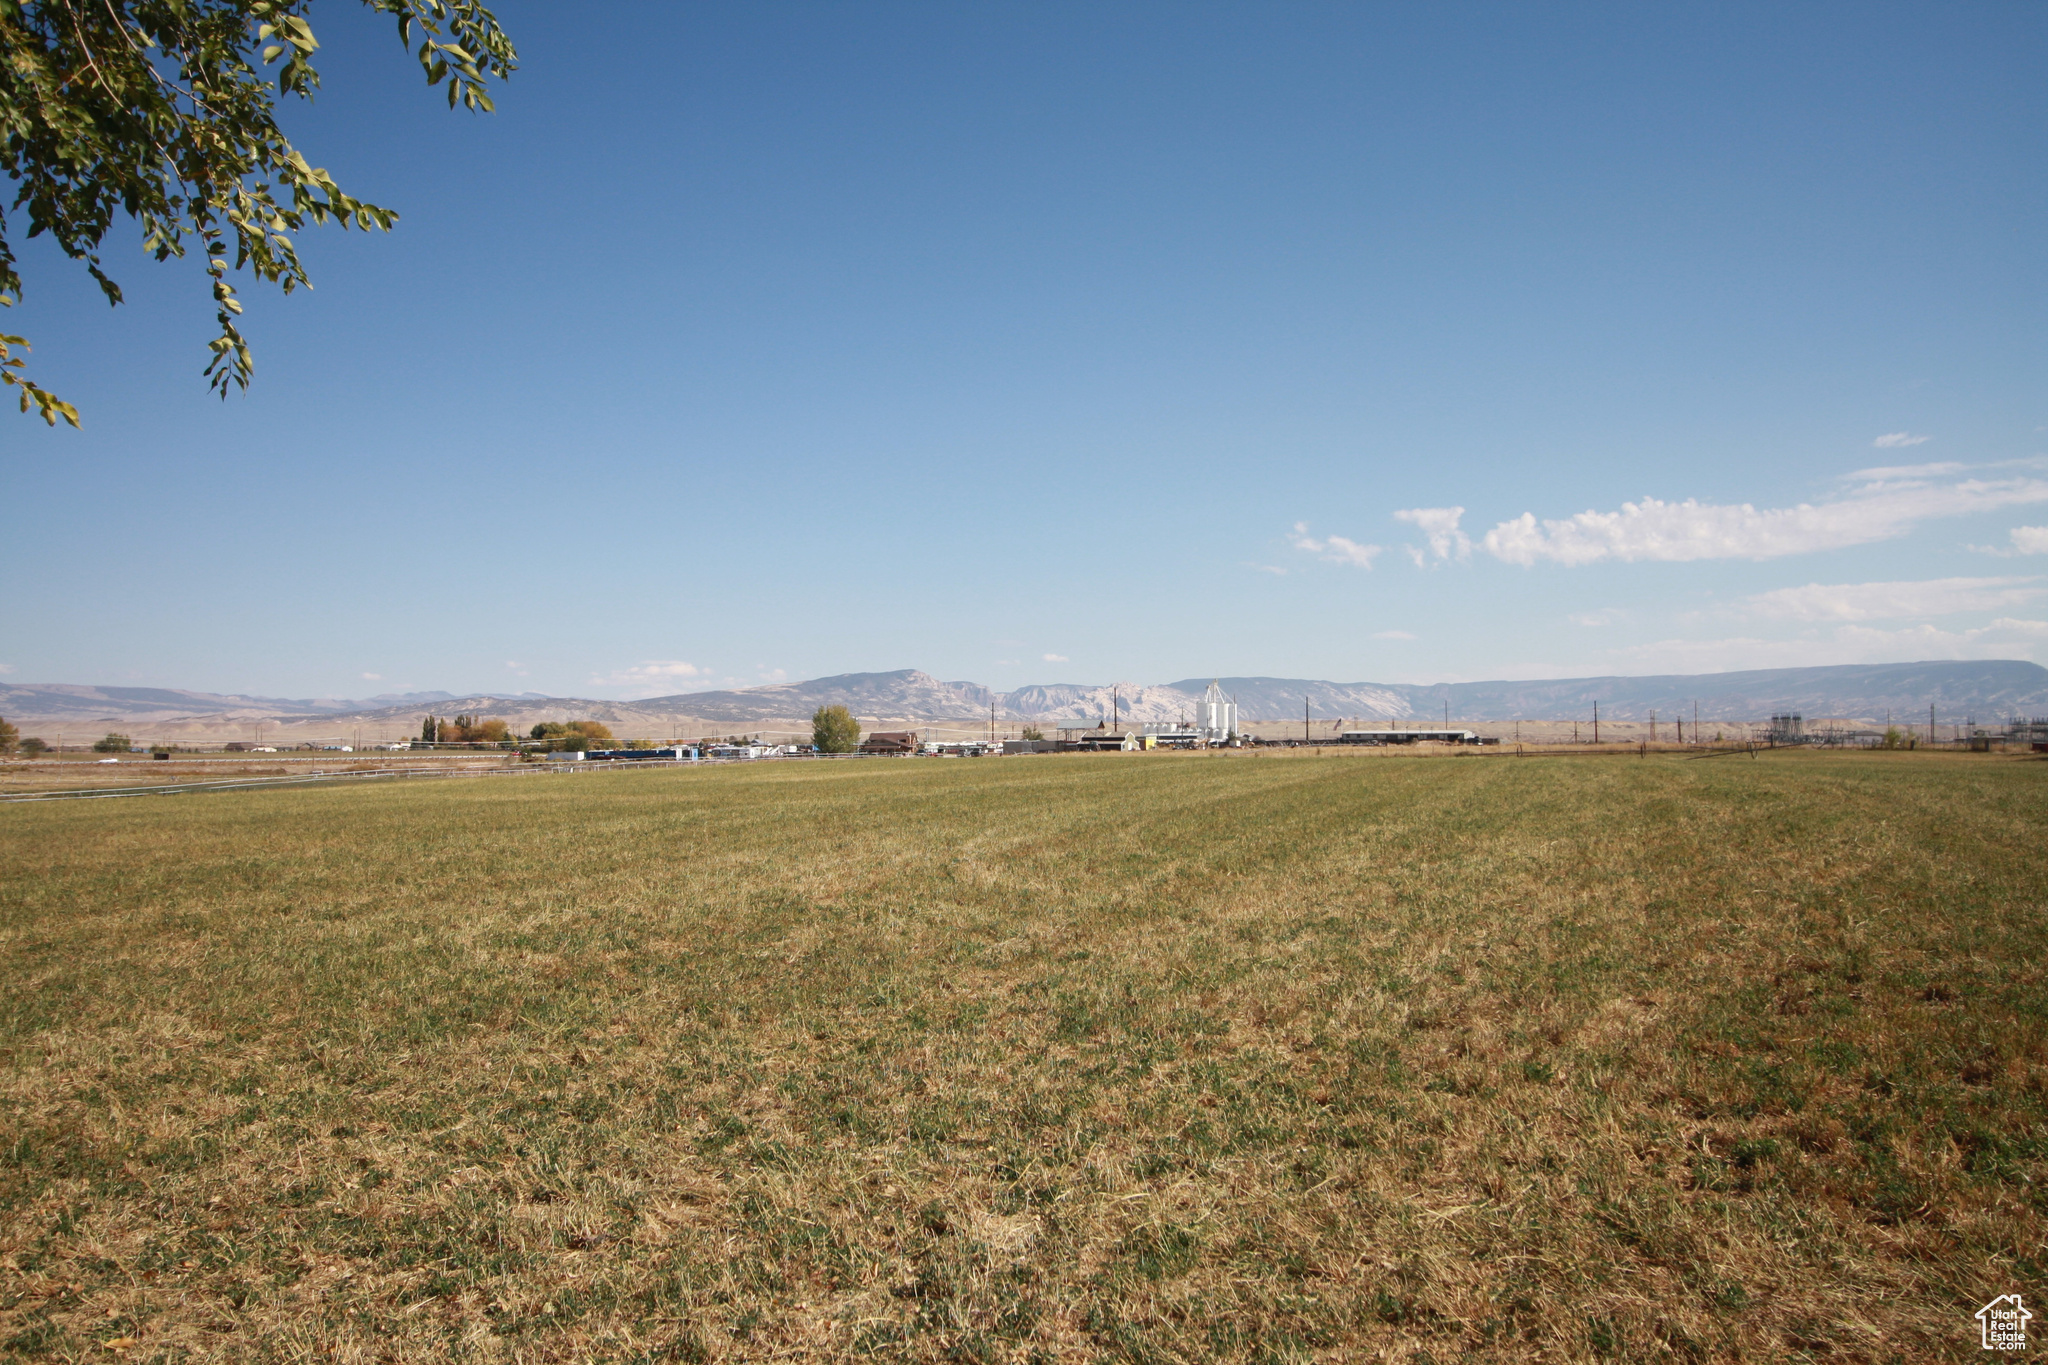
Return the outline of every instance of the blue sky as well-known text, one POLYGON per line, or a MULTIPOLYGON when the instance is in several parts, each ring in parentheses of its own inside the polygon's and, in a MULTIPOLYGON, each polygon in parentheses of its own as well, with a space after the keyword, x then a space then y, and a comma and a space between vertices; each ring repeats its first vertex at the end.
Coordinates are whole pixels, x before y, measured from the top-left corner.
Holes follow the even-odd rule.
POLYGON ((389 238, 310 230, 299 241, 317 288, 285 300, 246 284, 256 385, 222 404, 200 380, 211 317, 200 271, 147 262, 130 232, 105 253, 131 303, 109 311, 80 271, 28 242, 26 298, 0 324, 33 340, 35 374, 81 407, 84 432, 0 423, 10 517, 0 547, 0 661, 10 682, 91 682, 330 697, 436 687, 625 697, 900 666, 995 684, 1256 674, 1392 681, 1679 671, 1948 657, 2048 657, 2048 264, 2048 8, 2014 5, 623 5, 604 28, 571 28, 560 6, 498 5, 523 59, 494 116, 450 115, 380 21, 340 3, 316 7, 325 91, 286 122, 312 161, 403 218, 389 238))

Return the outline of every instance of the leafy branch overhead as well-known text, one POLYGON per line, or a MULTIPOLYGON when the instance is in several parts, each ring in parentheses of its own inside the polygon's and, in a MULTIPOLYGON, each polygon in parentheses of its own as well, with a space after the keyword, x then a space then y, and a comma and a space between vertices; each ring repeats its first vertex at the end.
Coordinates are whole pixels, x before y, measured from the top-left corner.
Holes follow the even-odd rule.
MULTIPOLYGON (((196 246, 206 259, 218 327, 205 373, 214 390, 248 386, 254 361, 236 320, 242 309, 228 272, 245 269, 288 294, 309 282, 292 238, 310 222, 388 230, 397 214, 351 196, 294 148, 275 123, 274 101, 282 93, 310 99, 320 80, 312 62, 318 45, 307 17, 312 0, 0 0, 0 166, 19 185, 8 214, 0 211, 0 303, 11 307, 22 294, 12 239, 25 210, 28 236, 47 235, 92 275, 111 304, 122 302, 121 289, 103 268, 98 249, 118 213, 137 220, 147 248, 160 262, 196 246)), ((395 18, 400 40, 419 61, 429 85, 446 86, 449 106, 490 111, 486 78, 510 76, 517 54, 489 10, 474 0, 362 0, 369 8, 395 18)), ((23 413, 33 400, 46 422, 78 422, 75 410, 31 381, 7 347, 29 349, 19 337, 0 338, 0 381, 19 389, 23 413)))

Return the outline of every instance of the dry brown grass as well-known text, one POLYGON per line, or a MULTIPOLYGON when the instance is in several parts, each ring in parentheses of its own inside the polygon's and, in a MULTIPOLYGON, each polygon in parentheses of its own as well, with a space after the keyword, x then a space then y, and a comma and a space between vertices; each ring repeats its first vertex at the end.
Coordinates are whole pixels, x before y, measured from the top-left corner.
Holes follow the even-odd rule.
POLYGON ((176 755, 160 762, 148 754, 129 754, 108 763, 71 754, 60 757, 0 759, 0 798, 29 796, 41 793, 232 782, 253 778, 329 776, 370 771, 427 773, 468 772, 520 766, 520 755, 497 752, 338 755, 289 752, 270 755, 176 755))
POLYGON ((26 1357, 88 1360, 907 1360, 1936 1359, 1975 1355, 1971 1311, 1994 1294, 2040 1286, 2048 1157, 2042 958, 2044 765, 1912 753, 1562 762, 1230 754, 812 765, 9 807, 0 834, 0 1348, 26 1357))

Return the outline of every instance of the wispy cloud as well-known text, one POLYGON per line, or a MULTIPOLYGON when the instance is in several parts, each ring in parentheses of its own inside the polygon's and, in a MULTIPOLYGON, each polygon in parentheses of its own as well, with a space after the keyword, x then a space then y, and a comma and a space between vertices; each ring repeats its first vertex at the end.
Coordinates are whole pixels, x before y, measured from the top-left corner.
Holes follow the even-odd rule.
POLYGON ((1604 627, 1615 623, 1623 619, 1626 614, 1621 608, 1605 608, 1592 611, 1569 614, 1568 619, 1575 624, 1586 627, 1604 627))
POLYGON ((10 674, 16 671, 15 666, 8 664, 0 664, 0 675, 10 674))
POLYGON ((1924 443, 1931 439, 1928 435, 1917 435, 1903 431, 1880 435, 1872 441, 1873 447, 1881 449, 1892 449, 1916 446, 1924 443))
POLYGON ((1248 563, 1244 566, 1255 571, 1284 577, 1288 572, 1286 568, 1277 566, 1254 563, 1248 563))
POLYGON ((1879 466, 1855 471, 1841 477, 1843 482, 1850 483, 1895 478, 1936 477, 1966 471, 1976 472, 2017 469, 2048 470, 2048 454, 1973 463, 1947 461, 1901 466, 1879 466))
POLYGON ((2009 534, 2013 553, 2025 555, 2040 554, 2048 554, 2048 526, 2034 527, 2030 526, 2014 527, 2009 534))
POLYGON ((687 662, 672 661, 648 661, 604 675, 592 675, 592 685, 624 692, 629 697, 634 699, 663 695, 674 691, 678 685, 690 680, 701 680, 712 671, 687 662))
POLYGON ((1415 640, 1417 636, 1409 632, 1398 630, 1387 630, 1374 633, 1370 638, 1386 640, 1415 640))
POLYGON ((359 676, 362 680, 369 681, 383 681, 383 675, 371 672, 362 672, 359 676))
POLYGON ((1054 663, 1067 663, 1072 661, 1067 657, 1056 653, 1046 653, 1042 655, 1043 662, 1054 663))
POLYGON ((1833 501, 1774 509, 1645 498, 1610 512, 1589 510, 1568 518, 1540 521, 1530 512, 1492 528, 1481 542, 1486 551, 1507 562, 1528 565, 1545 560, 1573 566, 1600 561, 1688 561, 1725 558, 1758 560, 1869 543, 1903 535, 1920 521, 2048 501, 2048 480, 2026 477, 1935 482, 1923 477, 1892 477, 1867 481, 1833 501))
POLYGON ((2048 593, 2034 577, 1961 578, 1829 585, 1815 583, 1757 593, 1744 600, 1750 611, 1762 617, 1814 622, 1837 621, 1894 620, 2019 607, 2048 593))
POLYGON ((1309 536, 1307 522, 1297 522, 1289 540, 1297 549, 1316 554, 1327 561, 1346 564, 1371 570, 1373 559, 1384 550, 1380 546, 1360 544, 1341 536, 1330 536, 1320 539, 1309 536))
MULTIPOLYGON (((1465 509, 1461 506, 1444 508, 1418 508, 1398 510, 1394 513, 1396 519, 1413 525, 1424 532, 1430 552, 1438 562, 1454 558, 1461 560, 1468 559, 1473 544, 1460 527, 1460 521, 1465 509)), ((1410 553, 1419 566, 1423 563, 1423 554, 1411 548, 1410 553)))
POLYGON ((527 676, 529 671, 525 665, 517 661, 505 661, 505 667, 517 676, 523 677, 527 676))
POLYGON ((1848 482, 1874 482, 1891 480, 1941 477, 1959 473, 1973 467, 1960 462, 1948 461, 1913 465, 1871 467, 1855 471, 1844 477, 1848 482))

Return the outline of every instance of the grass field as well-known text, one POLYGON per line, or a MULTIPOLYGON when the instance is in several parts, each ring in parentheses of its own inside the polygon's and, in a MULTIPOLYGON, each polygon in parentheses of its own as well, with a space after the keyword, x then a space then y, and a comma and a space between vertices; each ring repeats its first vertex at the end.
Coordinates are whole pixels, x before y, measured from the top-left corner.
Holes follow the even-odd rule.
POLYGON ((1978 1357, 1973 1311, 1997 1293, 2048 1291, 2048 991, 2043 991, 2048 764, 1984 756, 1874 754, 1569 761, 1245 754, 766 765, 559 781, 473 781, 0 807, 0 1354, 52 1360, 1451 1360, 1928 1360, 1978 1357))

